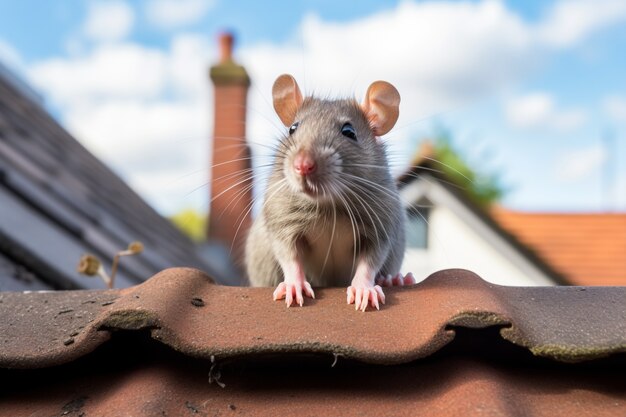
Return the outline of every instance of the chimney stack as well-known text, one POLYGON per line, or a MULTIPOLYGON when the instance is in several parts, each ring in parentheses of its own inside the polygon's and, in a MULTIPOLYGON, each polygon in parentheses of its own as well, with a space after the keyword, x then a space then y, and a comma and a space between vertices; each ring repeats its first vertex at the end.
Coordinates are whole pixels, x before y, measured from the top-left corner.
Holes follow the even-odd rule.
POLYGON ((250 151, 246 141, 246 108, 247 96, 250 80, 245 68, 235 63, 232 56, 234 37, 232 33, 224 33, 219 36, 220 61, 210 68, 210 77, 214 86, 214 128, 211 169, 211 199, 207 235, 210 240, 221 243, 228 249, 232 248, 232 256, 235 261, 242 256, 246 236, 251 223, 249 207, 252 201, 252 179, 247 179, 251 174, 250 151))

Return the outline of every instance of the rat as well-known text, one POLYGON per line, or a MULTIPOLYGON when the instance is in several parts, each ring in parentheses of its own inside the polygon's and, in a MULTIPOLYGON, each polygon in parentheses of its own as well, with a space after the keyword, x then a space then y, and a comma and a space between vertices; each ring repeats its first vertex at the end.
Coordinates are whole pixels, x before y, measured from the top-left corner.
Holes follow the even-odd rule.
POLYGON ((285 299, 288 308, 295 301, 302 307, 305 296, 315 298, 312 286, 347 286, 347 304, 355 303, 355 309, 365 311, 369 304, 377 309, 386 301, 382 286, 414 284, 415 280, 412 274, 403 275, 399 273, 405 250, 405 215, 396 184, 391 174, 384 145, 379 138, 391 130, 399 116, 400 95, 394 86, 384 81, 376 81, 369 86, 362 104, 353 99, 329 100, 303 96, 296 81, 291 75, 283 74, 277 78, 272 88, 273 106, 281 121, 288 129, 278 145, 260 213, 254 221, 246 241, 245 264, 251 286, 276 286, 273 296, 274 300, 285 299))

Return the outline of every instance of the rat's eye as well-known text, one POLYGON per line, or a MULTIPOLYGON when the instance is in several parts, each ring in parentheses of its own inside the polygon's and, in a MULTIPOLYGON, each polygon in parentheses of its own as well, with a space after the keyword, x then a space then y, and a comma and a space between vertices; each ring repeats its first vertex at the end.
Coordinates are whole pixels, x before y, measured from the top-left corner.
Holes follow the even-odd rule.
POLYGON ((299 122, 294 122, 289 129, 289 135, 292 135, 297 129, 299 125, 299 122))
POLYGON ((356 132, 353 126, 349 123, 345 123, 342 127, 341 131, 342 135, 343 135, 351 139, 357 141, 356 132))

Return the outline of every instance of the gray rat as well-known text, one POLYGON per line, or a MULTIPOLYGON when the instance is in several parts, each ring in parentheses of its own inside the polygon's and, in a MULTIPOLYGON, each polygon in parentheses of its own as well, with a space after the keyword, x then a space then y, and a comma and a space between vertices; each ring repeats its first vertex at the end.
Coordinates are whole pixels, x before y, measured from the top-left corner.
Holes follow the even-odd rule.
POLYGON ((273 300, 285 298, 288 307, 295 300, 302 307, 303 295, 315 298, 312 286, 348 286, 346 301, 364 312, 369 303, 378 309, 385 297, 380 285, 402 285, 416 282, 411 273, 404 277, 399 273, 405 249, 405 216, 395 182, 391 175, 384 146, 379 138, 393 127, 399 115, 400 96, 395 87, 384 81, 373 82, 368 89, 363 104, 358 104, 354 99, 326 100, 311 97, 303 98, 297 83, 291 75, 283 74, 276 79, 272 91, 274 108, 283 124, 290 129, 278 145, 261 212, 254 221, 246 241, 245 262, 251 286, 277 286, 273 300))

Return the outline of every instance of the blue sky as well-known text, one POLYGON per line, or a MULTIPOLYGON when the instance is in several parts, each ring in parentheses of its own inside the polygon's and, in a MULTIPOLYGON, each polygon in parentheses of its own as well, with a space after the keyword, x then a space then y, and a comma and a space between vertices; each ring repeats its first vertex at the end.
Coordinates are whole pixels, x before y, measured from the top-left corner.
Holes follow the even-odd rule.
POLYGON ((215 0, 8 1, 0 0, 0 61, 38 90, 51 113, 92 151, 99 156, 165 215, 189 206, 201 209, 206 207, 207 144, 212 122, 211 90, 205 70, 217 57, 215 37, 223 29, 233 29, 238 37, 236 56, 252 75, 248 135, 258 156, 264 153, 262 145, 278 135, 280 126, 269 104, 270 86, 277 74, 293 72, 305 91, 362 97, 370 81, 383 78, 395 84, 402 94, 401 119, 387 138, 396 173, 406 166, 417 142, 443 129, 449 131, 455 144, 473 164, 486 172, 499 172, 509 191, 502 203, 515 209, 575 211, 626 210, 626 3, 622 1, 451 1, 447 2, 377 1, 340 2, 325 0, 294 2, 250 2, 215 0))

